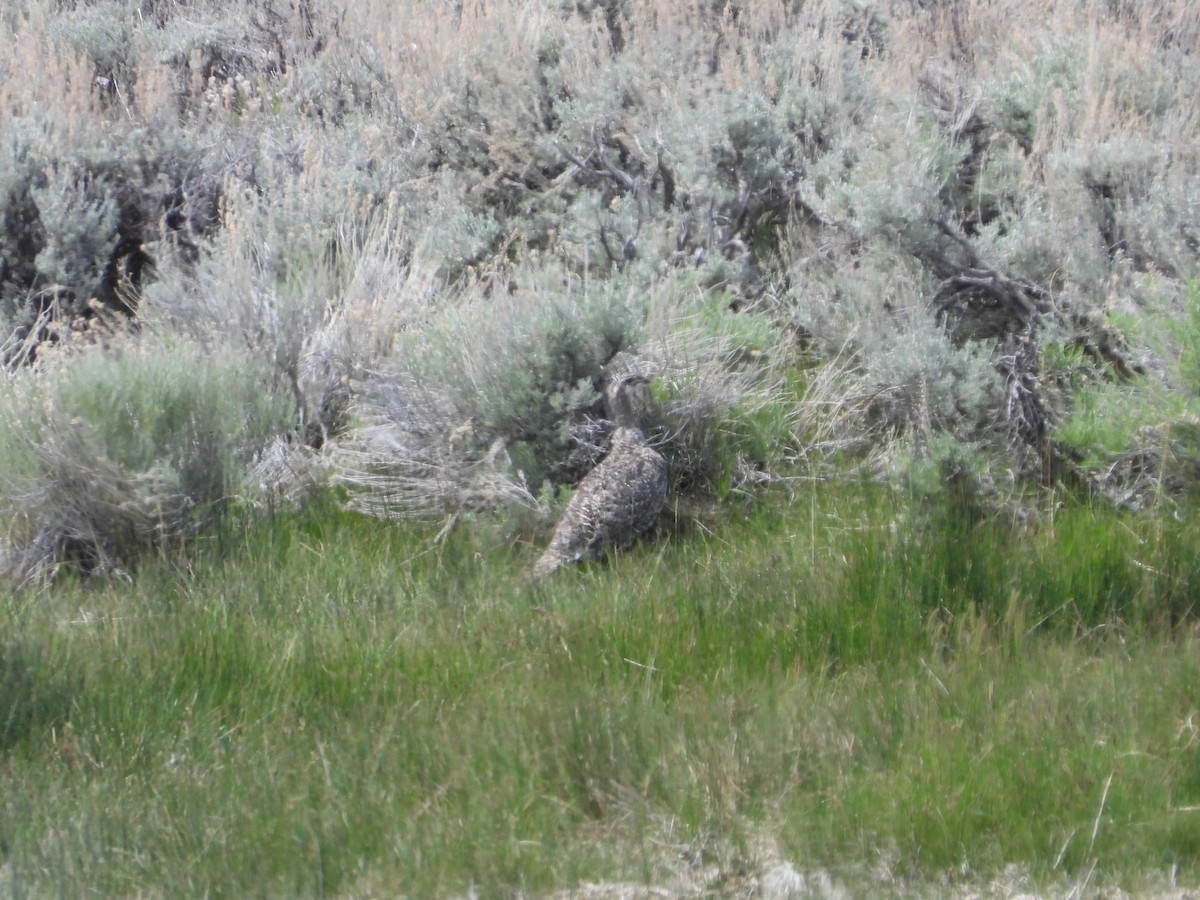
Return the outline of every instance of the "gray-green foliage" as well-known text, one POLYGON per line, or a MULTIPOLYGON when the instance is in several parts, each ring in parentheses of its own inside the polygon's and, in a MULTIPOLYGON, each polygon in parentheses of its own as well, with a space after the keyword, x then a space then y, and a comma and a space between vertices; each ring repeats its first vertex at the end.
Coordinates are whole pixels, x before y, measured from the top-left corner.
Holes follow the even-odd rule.
MULTIPOLYGON (((0 326, 12 329, 85 314, 94 299, 103 307, 134 309, 156 263, 195 262, 199 242, 217 228, 223 195, 244 187, 281 187, 280 172, 294 173, 299 131, 317 103, 309 95, 291 97, 286 124, 278 116, 282 93, 275 81, 290 62, 314 52, 308 36, 294 32, 275 4, 203 4, 146 6, 102 2, 77 5, 44 17, 27 16, 24 51, 40 55, 61 74, 63 111, 49 98, 12 105, 0 150, 0 326), (259 143, 271 131, 270 148, 259 143)), ((357 188, 340 185, 330 191, 344 202, 357 188)))
POLYGON ((123 127, 120 133, 73 131, 45 115, 11 119, 12 130, 0 146, 0 251, 5 265, 0 266, 0 315, 8 328, 32 326, 40 315, 62 320, 89 314, 93 302, 106 309, 133 312, 153 266, 155 255, 174 247, 193 256, 196 239, 214 228, 222 178, 220 161, 204 157, 204 147, 189 136, 137 126, 123 127))
POLYGON ((77 297, 92 298, 102 292, 102 284, 120 238, 118 226, 120 211, 111 186, 102 177, 82 172, 53 170, 47 173, 46 182, 31 189, 30 198, 37 207, 40 222, 46 236, 45 243, 35 260, 40 283, 50 286, 62 285, 69 288, 77 297))
POLYGON ((32 158, 15 127, 0 144, 0 260, 4 260, 0 272, 0 329, 10 330, 18 319, 24 318, 24 307, 30 286, 36 277, 36 258, 41 248, 40 228, 30 192, 38 162, 32 158))

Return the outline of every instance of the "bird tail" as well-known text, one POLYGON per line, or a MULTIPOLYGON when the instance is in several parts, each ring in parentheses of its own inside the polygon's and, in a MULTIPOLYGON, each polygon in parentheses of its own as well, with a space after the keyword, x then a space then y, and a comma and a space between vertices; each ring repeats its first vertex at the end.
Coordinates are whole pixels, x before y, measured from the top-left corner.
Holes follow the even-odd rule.
POLYGON ((547 551, 536 562, 532 570, 531 576, 533 580, 539 580, 551 574, 562 565, 562 560, 559 554, 547 551))

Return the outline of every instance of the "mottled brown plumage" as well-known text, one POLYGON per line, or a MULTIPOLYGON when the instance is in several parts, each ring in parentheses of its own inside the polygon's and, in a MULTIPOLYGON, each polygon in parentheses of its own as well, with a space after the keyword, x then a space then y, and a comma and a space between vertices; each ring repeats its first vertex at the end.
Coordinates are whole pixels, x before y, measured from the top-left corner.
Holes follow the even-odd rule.
POLYGON ((562 566, 586 559, 599 559, 611 548, 627 548, 654 526, 664 506, 667 492, 668 470, 665 457, 646 443, 644 434, 636 424, 630 389, 647 381, 642 375, 623 377, 605 392, 609 415, 617 425, 607 455, 579 484, 564 513, 545 552, 533 568, 534 577, 544 577, 562 566))

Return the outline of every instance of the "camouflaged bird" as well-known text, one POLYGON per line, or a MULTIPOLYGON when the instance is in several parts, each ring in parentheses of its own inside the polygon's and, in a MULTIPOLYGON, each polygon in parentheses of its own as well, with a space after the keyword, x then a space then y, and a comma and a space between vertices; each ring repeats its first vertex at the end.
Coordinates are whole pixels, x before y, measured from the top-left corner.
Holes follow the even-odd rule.
POLYGON ((596 467, 581 480, 554 532, 548 547, 534 566, 533 577, 541 578, 564 566, 586 559, 599 559, 611 548, 627 548, 654 526, 665 504, 668 480, 668 465, 663 455, 647 444, 642 430, 637 426, 631 388, 647 383, 644 375, 623 376, 607 389, 605 398, 609 417, 616 425, 607 454, 596 467))

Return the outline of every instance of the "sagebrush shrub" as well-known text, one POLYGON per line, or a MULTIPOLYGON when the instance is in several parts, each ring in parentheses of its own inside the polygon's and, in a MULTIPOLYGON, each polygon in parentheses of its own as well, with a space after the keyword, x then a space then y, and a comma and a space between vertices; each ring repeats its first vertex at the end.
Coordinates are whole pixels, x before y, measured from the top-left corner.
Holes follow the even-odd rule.
POLYGON ((1014 396, 1036 414, 1032 449, 1047 453, 1070 390, 1037 369, 1046 341, 1083 349, 1090 363, 1121 378, 1167 363, 1139 346, 1146 366, 1122 358, 1117 317, 1136 318, 1196 275, 1196 204, 1194 14, 1179 0, 1142 11, 1102 0, 1029 4, 664 2, 328 3, 17 3, 0 12, 11 39, 0 51, 0 300, 6 364, 21 364, 64 330, 45 315, 93 318, 97 307, 124 305, 148 326, 184 334, 219 355, 226 341, 265 364, 290 391, 311 445, 333 442, 359 411, 354 447, 369 420, 391 455, 411 454, 412 497, 425 476, 443 498, 481 477, 518 497, 576 479, 604 448, 598 397, 606 361, 625 351, 659 373, 653 415, 682 485, 738 484, 795 453, 795 427, 825 446, 888 456, 887 443, 940 435, 1001 454, 1012 445, 1014 396), (807 380, 836 425, 814 423, 812 404, 780 404, 779 386, 799 383, 780 361, 792 335, 808 354, 807 380), (466 338, 495 348, 487 365, 462 359, 466 338))
POLYGON ((643 296, 616 279, 588 292, 579 285, 562 293, 545 270, 522 271, 514 295, 487 297, 482 288, 428 310, 421 328, 399 336, 395 354, 362 384, 357 426, 333 450, 334 467, 365 510, 388 515, 454 511, 468 506, 547 503, 558 486, 576 483, 603 455, 612 424, 604 419, 603 388, 613 378, 633 370, 652 377, 651 401, 641 422, 649 440, 669 458, 677 490, 700 495, 721 494, 774 477, 794 450, 791 414, 796 399, 782 376, 792 362, 789 336, 757 315, 731 311, 720 293, 699 304, 692 278, 668 279, 643 296))
POLYGON ((221 232, 204 245, 204 253, 194 265, 174 258, 158 268, 156 281, 147 288, 138 318, 160 331, 184 335, 218 355, 228 350, 255 358, 291 393, 306 440, 317 446, 344 426, 353 383, 390 350, 397 331, 408 328, 435 295, 433 268, 407 235, 406 221, 391 209, 372 215, 370 201, 340 216, 324 202, 325 193, 296 190, 274 205, 243 196, 225 203, 221 232))

